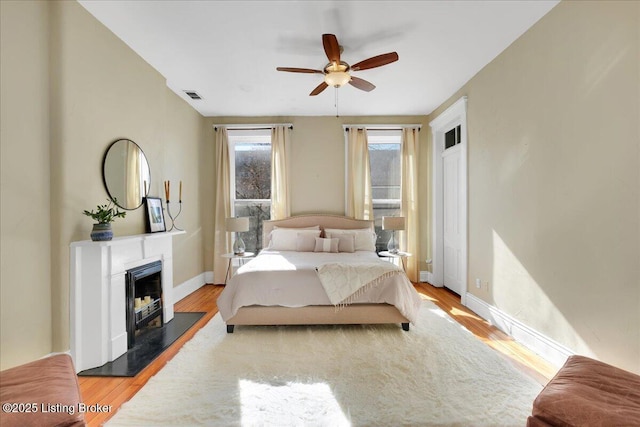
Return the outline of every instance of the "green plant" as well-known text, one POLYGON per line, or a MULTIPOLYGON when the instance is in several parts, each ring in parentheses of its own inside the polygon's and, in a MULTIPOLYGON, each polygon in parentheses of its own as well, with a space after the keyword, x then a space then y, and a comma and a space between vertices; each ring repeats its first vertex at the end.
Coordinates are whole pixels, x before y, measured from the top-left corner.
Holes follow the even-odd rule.
POLYGON ((107 224, 113 222, 118 217, 124 218, 127 212, 121 211, 115 206, 115 200, 111 200, 107 199, 109 203, 102 205, 97 205, 96 212, 92 211, 84 210, 85 215, 89 216, 100 224, 107 224))

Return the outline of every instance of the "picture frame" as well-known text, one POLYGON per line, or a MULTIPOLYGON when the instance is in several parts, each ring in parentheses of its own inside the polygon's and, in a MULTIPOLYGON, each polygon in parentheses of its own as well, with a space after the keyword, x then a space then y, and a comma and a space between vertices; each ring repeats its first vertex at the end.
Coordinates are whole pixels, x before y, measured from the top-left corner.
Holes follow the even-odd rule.
POLYGON ((161 232, 166 232, 166 227, 161 199, 156 197, 145 197, 146 213, 146 230, 148 233, 161 232))

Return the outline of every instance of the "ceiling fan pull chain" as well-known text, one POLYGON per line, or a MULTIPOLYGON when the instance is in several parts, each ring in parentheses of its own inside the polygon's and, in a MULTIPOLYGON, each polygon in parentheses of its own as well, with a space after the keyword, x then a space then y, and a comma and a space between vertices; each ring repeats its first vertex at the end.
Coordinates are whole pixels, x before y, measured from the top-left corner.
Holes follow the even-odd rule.
POLYGON ((335 87, 334 90, 335 96, 334 105, 336 109, 336 117, 339 117, 338 102, 338 96, 339 98, 338 91, 338 87, 335 87))

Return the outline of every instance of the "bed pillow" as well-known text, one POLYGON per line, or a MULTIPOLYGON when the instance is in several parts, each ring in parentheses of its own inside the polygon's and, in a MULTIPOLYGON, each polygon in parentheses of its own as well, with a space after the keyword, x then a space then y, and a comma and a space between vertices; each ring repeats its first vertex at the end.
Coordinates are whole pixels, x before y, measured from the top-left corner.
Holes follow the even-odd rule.
POLYGON ((341 235, 337 238, 339 239, 338 250, 340 252, 352 253, 355 252, 355 236, 353 235, 341 235))
POLYGON ((338 237, 346 235, 353 235, 355 239, 355 251, 371 251, 375 252, 375 246, 376 234, 370 229, 324 229, 325 235, 328 238, 338 237))
POLYGON ((316 243, 315 239, 317 236, 306 233, 302 234, 298 233, 296 241, 296 251, 301 252, 314 252, 316 243))
POLYGON ((296 251, 298 235, 305 235, 315 237, 320 237, 320 230, 308 229, 289 229, 279 228, 271 231, 270 236, 270 243, 268 248, 271 250, 284 251, 296 251))
POLYGON ((325 238, 315 237, 315 247, 314 252, 326 252, 337 253, 338 249, 339 239, 337 238, 325 238))

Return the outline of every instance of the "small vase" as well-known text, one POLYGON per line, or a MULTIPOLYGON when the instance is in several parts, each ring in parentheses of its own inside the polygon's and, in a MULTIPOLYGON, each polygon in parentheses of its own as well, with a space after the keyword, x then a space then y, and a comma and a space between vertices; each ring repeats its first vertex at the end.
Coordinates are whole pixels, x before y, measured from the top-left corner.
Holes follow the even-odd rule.
POLYGON ((98 223, 93 225, 92 231, 90 235, 92 241, 110 241, 113 237, 113 233, 111 223, 98 223))

